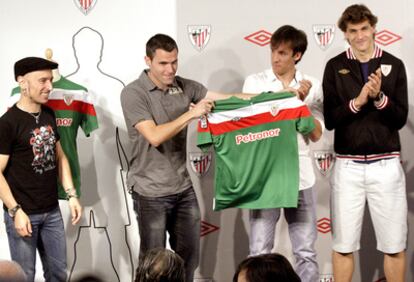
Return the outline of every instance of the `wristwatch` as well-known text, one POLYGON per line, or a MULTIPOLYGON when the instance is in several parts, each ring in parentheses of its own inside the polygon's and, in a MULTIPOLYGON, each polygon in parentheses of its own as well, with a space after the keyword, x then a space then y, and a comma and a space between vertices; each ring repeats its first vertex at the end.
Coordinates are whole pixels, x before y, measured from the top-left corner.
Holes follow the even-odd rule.
POLYGON ((19 204, 18 203, 15 207, 8 209, 8 213, 11 218, 14 218, 18 210, 21 209, 21 205, 19 204))
POLYGON ((384 92, 382 91, 380 91, 380 92, 374 100, 376 102, 378 102, 382 100, 384 96, 384 92))

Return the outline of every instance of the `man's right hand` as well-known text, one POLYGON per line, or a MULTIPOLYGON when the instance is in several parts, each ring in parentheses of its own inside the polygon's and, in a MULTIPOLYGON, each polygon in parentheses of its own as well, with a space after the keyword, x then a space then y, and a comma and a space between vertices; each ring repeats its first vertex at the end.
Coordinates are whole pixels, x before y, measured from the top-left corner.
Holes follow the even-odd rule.
POLYGON ((194 118, 198 118, 206 114, 210 113, 212 108, 214 107, 214 103, 213 100, 204 98, 206 99, 203 99, 193 106, 191 105, 189 110, 193 117, 194 118))
POLYGON ((355 106, 359 109, 367 103, 369 99, 369 94, 371 90, 370 89, 367 82, 363 87, 357 98, 355 98, 355 106))
POLYGON ((25 237, 30 237, 32 233, 32 228, 30 220, 26 213, 21 209, 19 209, 16 213, 14 219, 14 225, 17 232, 20 236, 25 237))

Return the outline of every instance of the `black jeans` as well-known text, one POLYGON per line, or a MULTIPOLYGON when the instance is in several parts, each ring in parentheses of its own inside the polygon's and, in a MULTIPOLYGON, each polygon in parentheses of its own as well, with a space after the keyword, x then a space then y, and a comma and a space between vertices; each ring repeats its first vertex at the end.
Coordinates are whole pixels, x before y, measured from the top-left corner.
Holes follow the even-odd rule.
POLYGON ((194 272, 197 267, 199 262, 200 244, 200 211, 195 192, 192 187, 182 192, 177 194, 161 197, 146 197, 134 192, 132 194, 134 205, 134 209, 137 217, 140 239, 140 258, 148 251, 154 248, 166 246, 166 231, 169 235, 169 241, 171 248, 185 261, 186 275, 186 281, 193 281, 194 272))

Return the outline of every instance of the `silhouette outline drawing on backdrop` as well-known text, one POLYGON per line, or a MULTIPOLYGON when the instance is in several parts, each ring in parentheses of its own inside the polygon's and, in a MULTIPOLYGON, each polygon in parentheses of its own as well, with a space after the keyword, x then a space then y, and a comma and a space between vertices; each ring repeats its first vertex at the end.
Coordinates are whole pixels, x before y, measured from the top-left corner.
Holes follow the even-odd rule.
MULTIPOLYGON (((128 228, 132 227, 131 218, 127 196, 126 180, 126 174, 128 170, 128 159, 121 141, 120 132, 120 128, 114 124, 110 124, 115 126, 113 128, 109 128, 107 136, 115 137, 116 152, 120 167, 119 172, 113 172, 120 175, 114 176, 120 180, 119 184, 122 188, 122 196, 120 195, 120 201, 122 201, 126 212, 123 217, 124 225, 124 242, 128 253, 129 265, 131 269, 131 282, 134 278, 134 262, 128 236, 128 228), (114 128, 116 132, 112 132, 114 128)), ((76 70, 65 76, 67 78, 79 73, 81 69, 79 54, 76 48, 76 37, 83 32, 90 32, 99 37, 100 43, 99 57, 97 57, 96 70, 102 75, 118 83, 124 87, 125 85, 120 79, 103 71, 101 67, 104 45, 104 38, 100 32, 88 26, 84 26, 77 31, 72 37, 72 46, 73 52, 76 62, 76 70)), ((92 219, 94 228, 102 229, 105 231, 111 249, 110 252, 110 258, 113 270, 119 280, 120 278, 118 273, 122 274, 122 272, 117 271, 112 256, 112 245, 116 242, 111 243, 111 223, 106 224, 99 224, 99 220, 95 220, 97 215, 92 206, 90 207, 90 220, 88 224, 81 226, 78 230, 77 239, 73 246, 75 255, 70 272, 70 277, 72 277, 78 257, 76 247, 77 249, 78 240, 80 239, 81 229, 90 228, 92 227, 92 219)), ((107 115, 98 116, 98 119, 102 118, 105 122, 105 116, 107 121, 110 123, 112 118, 107 115)), ((99 121, 102 127, 106 127, 103 122, 99 121)), ((99 190, 98 183, 96 183, 97 191, 99 190)), ((109 103, 108 107, 112 107, 114 105, 109 103)), ((108 110, 104 107, 101 107, 102 110, 108 110)), ((118 251, 115 247, 113 251, 118 251)), ((116 154, 114 149, 112 153, 116 154)), ((97 109, 100 106, 96 105, 97 109)), ((103 136, 102 131, 101 134, 103 136)))

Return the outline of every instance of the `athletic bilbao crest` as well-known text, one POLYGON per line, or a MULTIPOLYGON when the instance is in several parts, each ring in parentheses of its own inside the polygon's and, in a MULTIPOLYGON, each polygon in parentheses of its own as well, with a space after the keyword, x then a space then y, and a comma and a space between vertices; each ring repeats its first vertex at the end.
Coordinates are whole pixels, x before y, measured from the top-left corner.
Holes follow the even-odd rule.
POLYGON ((327 151, 315 151, 314 153, 314 157, 315 163, 318 169, 322 175, 326 176, 333 166, 334 162, 334 157, 333 152, 327 151))
POLYGON ((207 173, 208 169, 209 170, 212 158, 212 156, 211 152, 205 153, 195 152, 193 153, 189 153, 190 158, 190 162, 192 170, 196 173, 196 175, 200 177, 207 173))
POLYGON ((70 106, 72 103, 74 99, 74 95, 72 94, 64 94, 63 97, 64 101, 67 106, 70 106))
POLYGON ((209 41, 211 32, 211 26, 209 25, 190 25, 186 28, 188 28, 188 35, 191 43, 196 50, 200 52, 205 48, 209 41))
POLYGON ((85 15, 86 15, 93 9, 96 4, 97 0, 74 0, 75 4, 81 12, 85 15))
POLYGON ((277 104, 273 105, 271 105, 270 110, 271 115, 275 117, 279 112, 279 108, 277 104))
POLYGON ((332 43, 334 38, 335 26, 331 24, 329 25, 313 25, 314 39, 315 37, 316 42, 321 49, 324 50, 328 48, 331 44, 332 43))
POLYGON ((384 76, 388 76, 390 73, 392 69, 392 65, 388 64, 381 64, 381 71, 384 76))

